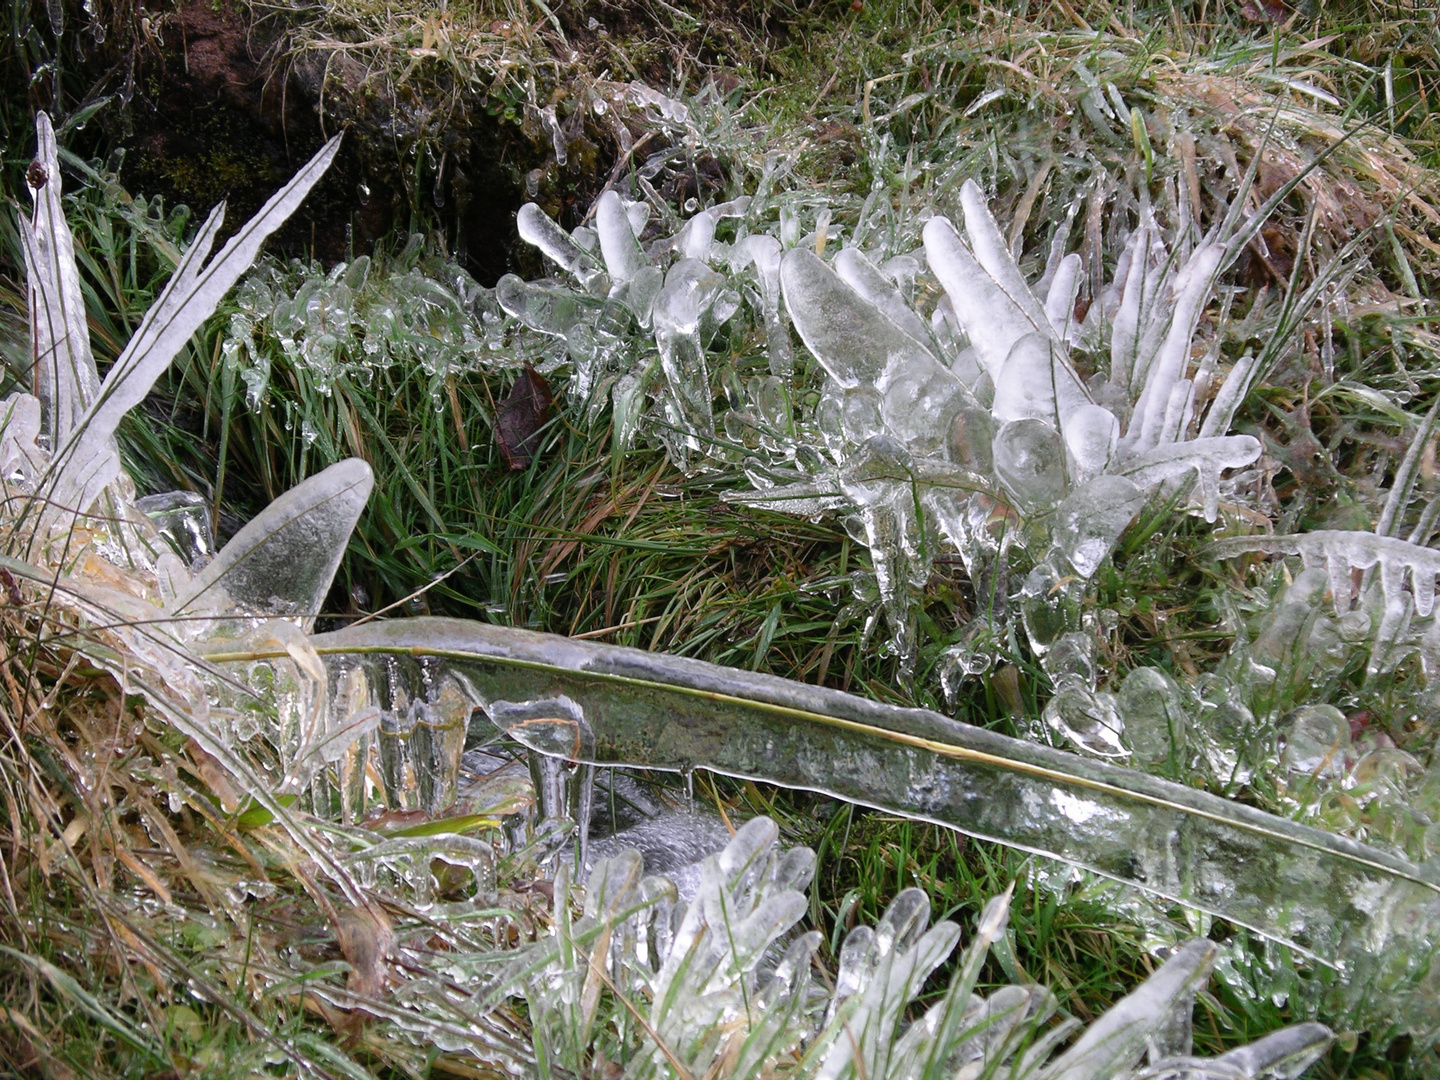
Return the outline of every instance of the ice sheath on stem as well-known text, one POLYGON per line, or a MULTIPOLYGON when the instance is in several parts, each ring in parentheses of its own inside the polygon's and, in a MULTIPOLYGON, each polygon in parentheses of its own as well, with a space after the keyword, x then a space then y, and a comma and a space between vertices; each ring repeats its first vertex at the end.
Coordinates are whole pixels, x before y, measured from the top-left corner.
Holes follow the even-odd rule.
POLYGON ((1439 965, 1431 965, 1428 944, 1440 928, 1440 882, 1431 870, 1361 844, 1161 779, 996 734, 925 710, 887 706, 835 691, 685 659, 456 620, 415 619, 368 625, 313 638, 333 681, 362 674, 373 695, 391 695, 389 656, 425 658, 469 694, 490 721, 534 751, 580 761, 682 771, 697 768, 807 789, 954 827, 972 835, 1063 860, 1246 926, 1297 948, 1318 963, 1344 966, 1350 990, 1371 984, 1371 1005, 1421 1030, 1440 1025, 1439 965))

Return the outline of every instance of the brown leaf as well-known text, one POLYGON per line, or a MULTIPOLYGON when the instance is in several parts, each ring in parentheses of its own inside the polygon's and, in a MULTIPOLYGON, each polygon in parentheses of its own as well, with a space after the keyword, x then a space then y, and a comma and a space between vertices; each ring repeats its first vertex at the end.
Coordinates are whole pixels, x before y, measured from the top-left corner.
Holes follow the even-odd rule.
POLYGON ((539 451, 540 431, 548 420, 553 398, 548 382, 527 363, 510 392, 498 407, 495 428, 496 441, 508 468, 512 470, 522 470, 529 466, 539 451))
POLYGON ((388 920, 381 911, 375 908, 354 907, 340 914, 336 930, 337 941, 345 958, 352 968, 347 981, 347 988, 359 997, 379 998, 386 985, 385 960, 393 941, 393 933, 388 920))
POLYGON ((1240 10, 1242 17, 1251 22, 1270 23, 1282 23, 1290 16, 1290 10, 1287 4, 1281 0, 1246 0, 1240 10))

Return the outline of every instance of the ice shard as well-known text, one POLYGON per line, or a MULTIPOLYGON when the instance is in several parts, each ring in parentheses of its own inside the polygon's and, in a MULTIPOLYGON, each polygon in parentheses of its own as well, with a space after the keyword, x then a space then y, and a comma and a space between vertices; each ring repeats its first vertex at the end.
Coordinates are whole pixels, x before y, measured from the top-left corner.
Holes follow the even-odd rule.
POLYGON ((840 278, 811 249, 797 248, 786 253, 781 262, 781 282, 788 312, 802 339, 832 378, 843 387, 884 386, 895 368, 911 363, 935 362, 921 343, 910 336, 840 278))
POLYGON ((370 466, 357 458, 335 464, 284 493, 232 538, 169 608, 182 634, 188 636, 186 620, 250 620, 273 618, 293 619, 304 631, 311 629, 374 482, 370 466))
POLYGON ((521 238, 538 248, 548 257, 571 275, 588 291, 596 292, 605 274, 592 254, 588 251, 534 203, 526 203, 517 214, 517 228, 521 238))
POLYGON ((120 462, 113 437, 124 414, 142 402, 162 373, 239 278, 252 265, 264 241, 287 220, 327 170, 339 148, 340 136, 334 137, 232 237, 215 257, 207 261, 223 221, 223 205, 213 212, 201 228, 165 288, 107 374, 95 401, 86 408, 68 437, 58 442, 42 484, 50 503, 42 517, 42 530, 88 510, 108 484, 120 475, 120 462))
POLYGON ((619 195, 612 189, 603 193, 597 204, 595 217, 600 246, 610 278, 615 285, 627 283, 648 263, 640 246, 629 216, 619 195))

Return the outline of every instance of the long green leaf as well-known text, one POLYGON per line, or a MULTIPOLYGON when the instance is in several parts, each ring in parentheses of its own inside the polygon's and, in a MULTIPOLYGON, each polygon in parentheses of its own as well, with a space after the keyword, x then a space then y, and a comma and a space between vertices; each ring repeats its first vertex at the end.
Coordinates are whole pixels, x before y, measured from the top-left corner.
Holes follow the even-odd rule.
POLYGON ((840 692, 681 658, 457 620, 411 619, 355 627, 312 639, 333 671, 361 665, 376 689, 395 679, 407 681, 406 696, 419 695, 438 667, 461 683, 497 725, 534 750, 575 760, 680 771, 697 768, 821 792, 956 828, 968 834, 1066 861, 1245 926, 1295 947, 1324 965, 1370 967, 1379 955, 1406 957, 1417 979, 1428 969, 1432 936, 1440 922, 1440 882, 1432 871, 1380 850, 1162 779, 990 732, 929 711, 883 705, 840 692))

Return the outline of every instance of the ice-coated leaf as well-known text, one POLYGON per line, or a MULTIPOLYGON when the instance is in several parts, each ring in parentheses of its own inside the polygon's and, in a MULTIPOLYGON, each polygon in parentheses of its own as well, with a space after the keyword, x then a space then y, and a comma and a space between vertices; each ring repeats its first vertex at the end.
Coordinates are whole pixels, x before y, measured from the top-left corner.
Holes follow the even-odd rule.
POLYGON ((0 481, 27 488, 43 470, 48 458, 40 445, 42 405, 39 399, 29 394, 15 392, 0 402, 0 481))
POLYGON ((27 276, 33 364, 33 388, 42 405, 41 429, 51 448, 62 446, 99 393, 100 383, 92 354, 84 302, 75 257, 73 236, 66 220, 62 200, 62 178, 55 135, 49 116, 43 111, 36 115, 37 153, 26 176, 35 207, 32 221, 20 217, 18 223, 27 276))
POLYGON ((1215 943, 1196 939, 1184 945, 1139 988, 1121 1000, 1090 1026, 1068 1051, 1043 1071, 1042 1080, 1096 1080, 1121 1074, 1136 1063, 1156 1028, 1168 1022, 1175 1013, 1183 1010, 1187 1023, 1196 991, 1204 984, 1216 955, 1215 943))
POLYGON ((1147 450, 1160 442, 1173 387, 1182 379, 1190 357, 1190 347, 1204 301, 1212 286, 1224 252, 1223 245, 1211 244, 1198 249, 1177 276, 1166 334, 1155 357, 1137 356, 1137 365, 1144 365, 1145 387, 1136 402, 1122 446, 1133 452, 1147 450))
POLYGON ((1258 440, 1248 434, 1196 440, 1160 446, 1124 461, 1117 471, 1144 490, 1150 490, 1159 484, 1183 478, 1193 472, 1200 488, 1202 510, 1207 521, 1214 521, 1218 513, 1218 491, 1220 474, 1227 469, 1243 467, 1254 462, 1259 456, 1261 447, 1258 440))
POLYGON ((527 202, 520 209, 516 216, 517 230, 521 238, 538 248, 555 263, 575 277, 580 284, 588 290, 603 274, 593 255, 578 243, 536 204, 527 202))
POLYGON ((861 296, 875 306, 898 327, 930 352, 930 331, 924 320, 906 303, 898 288, 857 248, 850 247, 841 251, 835 257, 834 268, 838 276, 861 296))
POLYGON ((993 278, 965 245, 948 219, 936 215, 923 228, 925 252, 931 268, 948 295, 957 318, 977 353, 982 367, 995 379, 1017 340, 1028 334, 1038 331, 1053 335, 1054 331, 1043 310, 1026 289, 1018 300, 993 278))
POLYGON ((1254 356, 1247 354, 1236 362, 1216 393, 1198 433, 1199 439, 1204 439, 1222 436, 1229 429, 1235 414, 1248 391, 1255 373, 1257 360, 1254 356))
POLYGON ((622 284, 631 280, 647 262, 639 244, 629 216, 619 195, 612 189, 601 195, 596 208, 596 224, 601 249, 610 277, 615 284, 622 284))
POLYGON ((1045 305, 1046 316, 1055 332, 1063 340, 1068 340, 1075 329, 1075 304, 1081 282, 1082 260, 1078 254, 1071 254, 1061 260, 1046 296, 1045 305))
POLYGON ((803 341, 833 379, 845 388, 883 383, 894 368, 933 359, 924 347, 846 283, 810 249, 798 248, 787 252, 781 262, 781 279, 787 310, 803 341))
POLYGON ((1037 332, 1024 335, 1015 343, 994 380, 995 394, 991 412, 999 424, 1032 416, 1059 429, 1061 419, 1078 408, 1092 404, 1090 398, 1074 369, 1070 365, 1062 346, 1055 342, 1052 335, 1037 332))
POLYGON ((274 617, 295 619, 306 630, 312 627, 374 482, 370 466, 357 458, 335 464, 290 489, 239 531, 174 603, 170 612, 177 617, 274 617))
POLYGON ((1324 1054, 1334 1040, 1331 1030, 1320 1023, 1308 1022, 1280 1029, 1249 1044, 1224 1053, 1213 1061, 1218 1070, 1227 1068, 1246 1080, 1253 1078, 1272 1077, 1276 1080, 1290 1080, 1299 1076, 1324 1054))
POLYGON ((972 179, 967 179, 962 185, 960 193, 967 237, 976 260, 1001 290, 1037 328, 1050 329, 1050 323, 1043 306, 1035 297, 1024 278, 978 184, 972 179))
POLYGON ((223 220, 223 203, 206 221, 166 287, 108 373, 96 399, 56 451, 44 482, 51 503, 41 521, 54 523, 88 509, 102 491, 119 473, 120 465, 113 437, 123 416, 145 399, 155 382, 239 278, 252 265, 264 241, 289 218, 330 165, 340 146, 340 135, 332 139, 230 239, 214 259, 206 262, 223 220))
MULTIPOLYGON (((1406 950, 1440 928, 1440 887, 1429 871, 1387 853, 1184 786, 978 729, 925 710, 895 708, 822 688, 674 657, 456 620, 416 619, 364 625, 315 638, 316 650, 331 663, 372 665, 377 685, 387 679, 386 653, 429 658, 472 691, 480 707, 565 694, 578 712, 568 723, 566 754, 576 760, 674 770, 701 768, 825 793, 953 826, 973 835, 1061 858, 1295 944, 1323 962, 1347 964, 1406 950), (1382 895, 1383 905, 1355 898, 1382 895)), ((1392 993, 1393 1007, 1434 1017, 1435 1007, 1392 993)), ((534 722, 508 727, 509 734, 527 744, 542 734, 534 722)))

